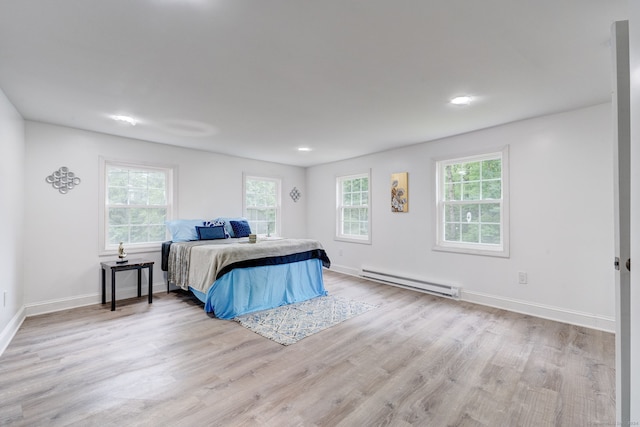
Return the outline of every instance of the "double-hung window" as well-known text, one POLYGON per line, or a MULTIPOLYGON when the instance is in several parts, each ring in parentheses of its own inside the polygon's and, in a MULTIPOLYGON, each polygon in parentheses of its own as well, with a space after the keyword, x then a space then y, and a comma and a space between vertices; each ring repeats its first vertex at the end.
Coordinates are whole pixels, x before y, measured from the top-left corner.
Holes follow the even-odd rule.
POLYGON ((499 151, 464 157, 441 160, 436 162, 437 180, 437 240, 435 249, 448 251, 509 257, 509 227, 508 178, 508 146, 499 151))
POLYGON ((156 248, 160 242, 166 240, 166 228, 165 221, 172 218, 173 200, 173 167, 160 167, 104 160, 102 164, 103 176, 103 211, 103 234, 103 250, 107 251, 116 249, 121 241, 129 249, 156 248))
POLYGON ((336 239, 364 243, 371 243, 370 215, 370 211, 369 207, 371 202, 370 191, 370 172, 361 174, 337 177, 336 182, 336 193, 337 197, 336 210, 336 239))
POLYGON ((280 191, 281 183, 280 179, 251 176, 245 175, 244 184, 244 214, 248 221, 252 231, 255 234, 267 236, 280 235, 280 218, 281 204, 280 191))

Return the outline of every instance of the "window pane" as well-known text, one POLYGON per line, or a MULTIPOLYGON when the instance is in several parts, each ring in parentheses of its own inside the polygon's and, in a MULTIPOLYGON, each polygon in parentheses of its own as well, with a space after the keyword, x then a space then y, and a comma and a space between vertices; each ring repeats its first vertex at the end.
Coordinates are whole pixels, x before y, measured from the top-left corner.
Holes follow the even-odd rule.
POLYGON ((108 243, 114 245, 120 242, 129 242, 129 226, 128 225, 124 226, 114 226, 110 227, 109 232, 109 236, 108 243))
POLYGON ((463 223, 461 226, 461 241, 471 243, 479 243, 479 224, 467 224, 463 223))
POLYGON ((112 169, 108 172, 107 179, 107 185, 110 187, 124 187, 128 186, 128 171, 120 169, 112 169))
POLYGON ((500 244, 500 225, 495 224, 482 224, 481 227, 482 236, 481 243, 488 244, 500 244))
POLYGON ((479 219, 480 206, 476 204, 472 205, 465 205, 462 211, 462 222, 471 223, 475 223, 479 222, 480 218, 479 219))
POLYGON ((480 180, 481 176, 481 169, 480 162, 473 162, 464 164, 464 169, 466 173, 464 175, 464 181, 475 181, 480 180))
POLYGON ((144 189, 130 189, 128 195, 128 201, 130 205, 146 205, 148 202, 148 192, 144 189))
POLYGON ((147 210, 144 208, 133 208, 135 209, 130 209, 130 224, 146 224, 147 222, 147 210))
POLYGON ((151 208, 147 210, 148 214, 148 224, 155 224, 162 225, 163 230, 165 227, 164 223, 167 217, 167 208, 151 208))
POLYGON ((444 200, 451 201, 462 200, 462 187, 460 183, 453 184, 446 184, 445 187, 444 200))
POLYGON ((486 223, 500 223, 500 204, 496 203, 489 204, 485 204, 481 205, 481 222, 486 223))
POLYGON ((148 203, 151 205, 161 205, 166 204, 166 193, 164 188, 156 189, 158 188, 154 188, 149 190, 149 196, 148 203))
POLYGON ((149 241, 164 241, 166 238, 166 229, 165 225, 152 225, 148 227, 149 233, 149 241))
POLYGON ((501 181, 497 180, 492 181, 484 181, 482 184, 482 200, 498 199, 502 198, 501 197, 501 181))
POLYGON ((462 200, 480 200, 480 183, 476 181, 463 184, 463 196, 462 200))
POLYGON ((130 243, 144 243, 149 241, 148 236, 148 226, 130 226, 130 243))
POLYGON ((109 204, 121 204, 123 205, 127 204, 127 200, 128 192, 126 188, 122 187, 109 187, 107 196, 109 204))
POLYGON ((450 223, 445 225, 445 234, 444 239, 447 241, 459 241, 460 239, 460 228, 458 223, 450 223))
POLYGON ((502 171, 501 168, 501 159, 494 159, 492 160, 486 160, 482 162, 482 179, 500 179, 502 171))
POLYGON ((129 173, 129 184, 131 187, 142 188, 146 189, 148 185, 147 184, 147 178, 148 172, 144 171, 135 171, 131 170, 129 173))
POLYGON ((110 208, 108 212, 109 224, 114 225, 125 225, 129 223, 128 210, 125 208, 110 208))
POLYGON ((165 190, 166 186, 166 176, 164 172, 150 172, 148 175, 148 186, 149 188, 165 190))
POLYGON ((448 222, 460 222, 461 220, 461 207, 456 205, 445 205, 445 221, 448 222))

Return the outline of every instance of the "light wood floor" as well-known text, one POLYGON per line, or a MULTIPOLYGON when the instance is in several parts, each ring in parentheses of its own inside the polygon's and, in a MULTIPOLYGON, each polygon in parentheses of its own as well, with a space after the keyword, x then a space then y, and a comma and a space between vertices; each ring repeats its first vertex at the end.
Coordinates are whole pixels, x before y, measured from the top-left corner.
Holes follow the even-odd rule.
POLYGON ((614 335, 606 333, 446 299, 379 284, 326 271, 325 284, 330 293, 376 304, 381 307, 286 347, 263 338, 232 321, 212 319, 186 293, 157 294, 151 306, 144 298, 119 302, 116 313, 107 306, 98 305, 28 318, 0 359, 0 425, 33 426, 382 426, 590 426, 615 424, 614 335))

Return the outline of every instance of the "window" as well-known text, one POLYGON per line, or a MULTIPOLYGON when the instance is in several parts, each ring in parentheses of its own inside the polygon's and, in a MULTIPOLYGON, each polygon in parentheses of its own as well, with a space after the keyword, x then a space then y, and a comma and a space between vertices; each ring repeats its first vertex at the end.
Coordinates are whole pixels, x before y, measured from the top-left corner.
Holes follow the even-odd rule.
POLYGON ((336 182, 337 190, 337 223, 336 238, 339 240, 345 240, 366 243, 370 243, 370 213, 369 209, 370 201, 370 173, 338 177, 336 182))
POLYGON ((248 219, 251 229, 254 234, 270 236, 273 235, 280 235, 280 179, 251 176, 245 176, 244 185, 245 185, 244 210, 244 215, 248 219))
POLYGON ((508 150, 506 146, 502 151, 467 157, 443 160, 436 162, 437 178, 437 241, 435 249, 459 252, 509 257, 508 232, 508 150))
POLYGON ((171 218, 173 202, 172 198, 173 168, 147 166, 110 161, 102 161, 104 183, 102 187, 104 192, 102 199, 104 203, 103 216, 103 250, 112 250, 117 248, 121 241, 129 249, 157 247, 157 243, 166 240, 166 230, 165 221, 171 218))

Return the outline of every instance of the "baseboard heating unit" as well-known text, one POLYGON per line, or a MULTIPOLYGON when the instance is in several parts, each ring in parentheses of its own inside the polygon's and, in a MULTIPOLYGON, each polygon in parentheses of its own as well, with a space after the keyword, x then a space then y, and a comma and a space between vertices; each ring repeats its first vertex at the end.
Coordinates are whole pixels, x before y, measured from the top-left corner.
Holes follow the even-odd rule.
POLYGON ((363 267, 361 271, 361 277, 369 279, 383 283, 419 291, 442 296, 458 299, 460 294, 460 288, 448 285, 439 284, 414 278, 406 277, 401 276, 395 273, 376 271, 369 268, 363 267))

